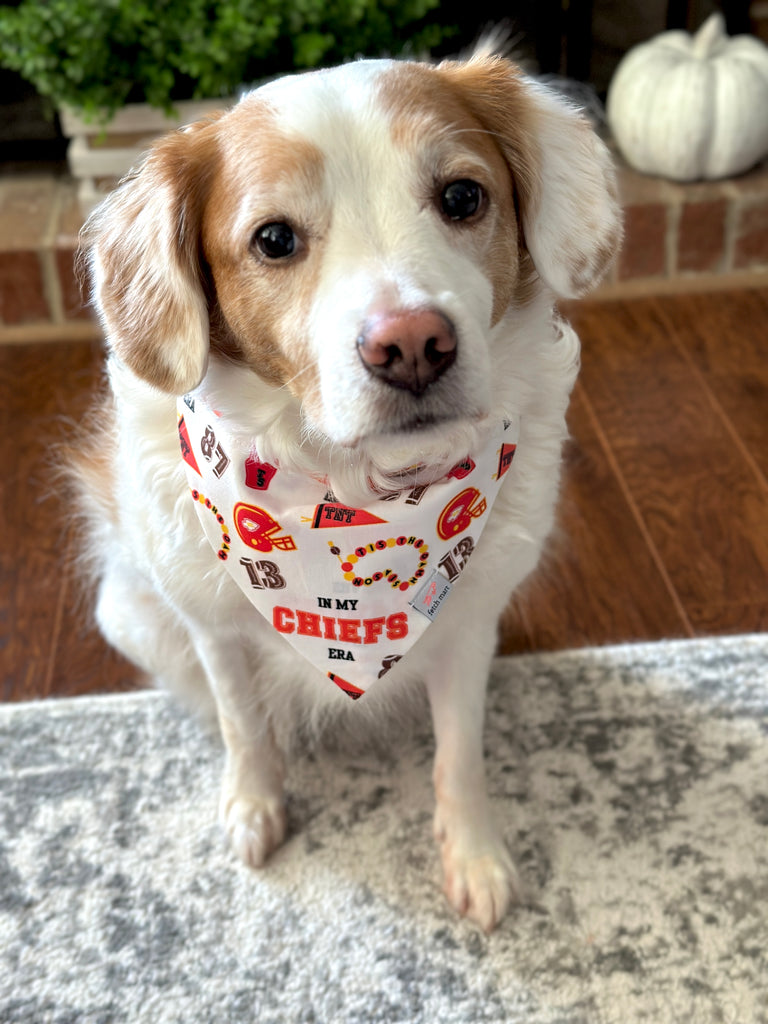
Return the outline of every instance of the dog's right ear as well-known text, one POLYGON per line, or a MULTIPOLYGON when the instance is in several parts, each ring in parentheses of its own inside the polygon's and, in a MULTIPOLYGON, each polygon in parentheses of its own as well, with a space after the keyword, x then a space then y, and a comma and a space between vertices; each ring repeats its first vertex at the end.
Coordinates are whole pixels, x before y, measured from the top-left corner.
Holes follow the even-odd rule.
POLYGON ((92 300, 102 322, 110 350, 139 377, 167 393, 182 394, 197 386, 205 372, 208 353, 209 317, 200 264, 199 241, 202 212, 217 159, 215 118, 166 136, 154 145, 142 164, 94 211, 82 231, 81 250, 91 275, 92 300))
POLYGON ((567 102, 524 76, 515 65, 483 48, 466 62, 443 62, 435 71, 457 89, 488 133, 494 137, 510 169, 516 199, 519 204, 525 242, 540 278, 559 296, 569 298, 580 296, 596 285, 610 265, 621 243, 622 219, 616 193, 614 168, 611 156, 586 119, 567 102))

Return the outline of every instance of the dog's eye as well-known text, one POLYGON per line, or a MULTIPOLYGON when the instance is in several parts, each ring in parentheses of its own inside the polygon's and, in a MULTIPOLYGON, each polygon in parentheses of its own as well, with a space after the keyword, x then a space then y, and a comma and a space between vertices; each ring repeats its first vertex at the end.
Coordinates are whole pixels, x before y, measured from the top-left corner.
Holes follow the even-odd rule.
POLYGON ((264 256, 272 260, 283 259, 293 255, 297 248, 297 240, 293 229, 287 224, 283 222, 275 222, 264 225, 255 232, 253 239, 253 246, 264 256))
POLYGON ((469 219, 477 213, 482 204, 484 192, 481 186, 476 182, 470 179, 460 179, 447 184, 443 189, 440 197, 441 209, 445 216, 452 221, 461 221, 469 219))

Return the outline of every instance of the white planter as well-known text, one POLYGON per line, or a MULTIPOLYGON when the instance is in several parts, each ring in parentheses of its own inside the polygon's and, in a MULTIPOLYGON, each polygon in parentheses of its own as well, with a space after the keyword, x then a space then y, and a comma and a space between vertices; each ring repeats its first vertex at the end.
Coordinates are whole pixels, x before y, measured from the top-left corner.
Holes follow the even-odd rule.
POLYGON ((144 104, 130 104, 121 109, 105 124, 85 121, 73 110, 66 108, 59 110, 63 133, 70 139, 67 155, 70 172, 78 183, 78 197, 83 214, 87 214, 140 159, 154 140, 169 131, 174 130, 233 104, 236 100, 227 98, 219 100, 185 101, 175 104, 178 116, 170 117, 161 111, 144 104))

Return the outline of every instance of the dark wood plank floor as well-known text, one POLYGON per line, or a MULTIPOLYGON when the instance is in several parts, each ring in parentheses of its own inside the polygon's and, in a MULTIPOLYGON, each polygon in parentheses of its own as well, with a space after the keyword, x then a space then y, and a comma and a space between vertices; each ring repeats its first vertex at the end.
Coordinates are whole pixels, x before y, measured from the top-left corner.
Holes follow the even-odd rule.
MULTIPOLYGON (((583 339, 583 368, 569 416, 573 439, 568 448, 559 527, 540 570, 513 600, 501 620, 500 652, 511 653, 630 641, 768 630, 768 288, 759 290, 584 304, 569 311, 583 339)), ((0 347, 0 537, 0 699, 11 700, 131 688, 143 684, 133 669, 107 648, 90 625, 87 602, 80 595, 68 559, 75 542, 55 476, 55 445, 66 428, 62 417, 78 417, 88 405, 100 375, 100 353, 87 343, 0 347)))
POLYGON ((87 599, 73 578, 71 559, 75 540, 56 475, 56 447, 66 435, 67 418, 78 419, 89 406, 101 373, 99 348, 87 343, 57 343, 22 346, 0 346, 0 567, 0 699, 13 700, 135 688, 137 673, 108 648, 91 626, 87 599))
POLYGON ((573 439, 568 455, 560 531, 540 572, 513 602, 503 621, 501 648, 504 653, 613 642, 768 630, 768 312, 768 289, 743 292, 636 300, 579 307, 571 316, 583 340, 583 366, 569 416, 573 439))

